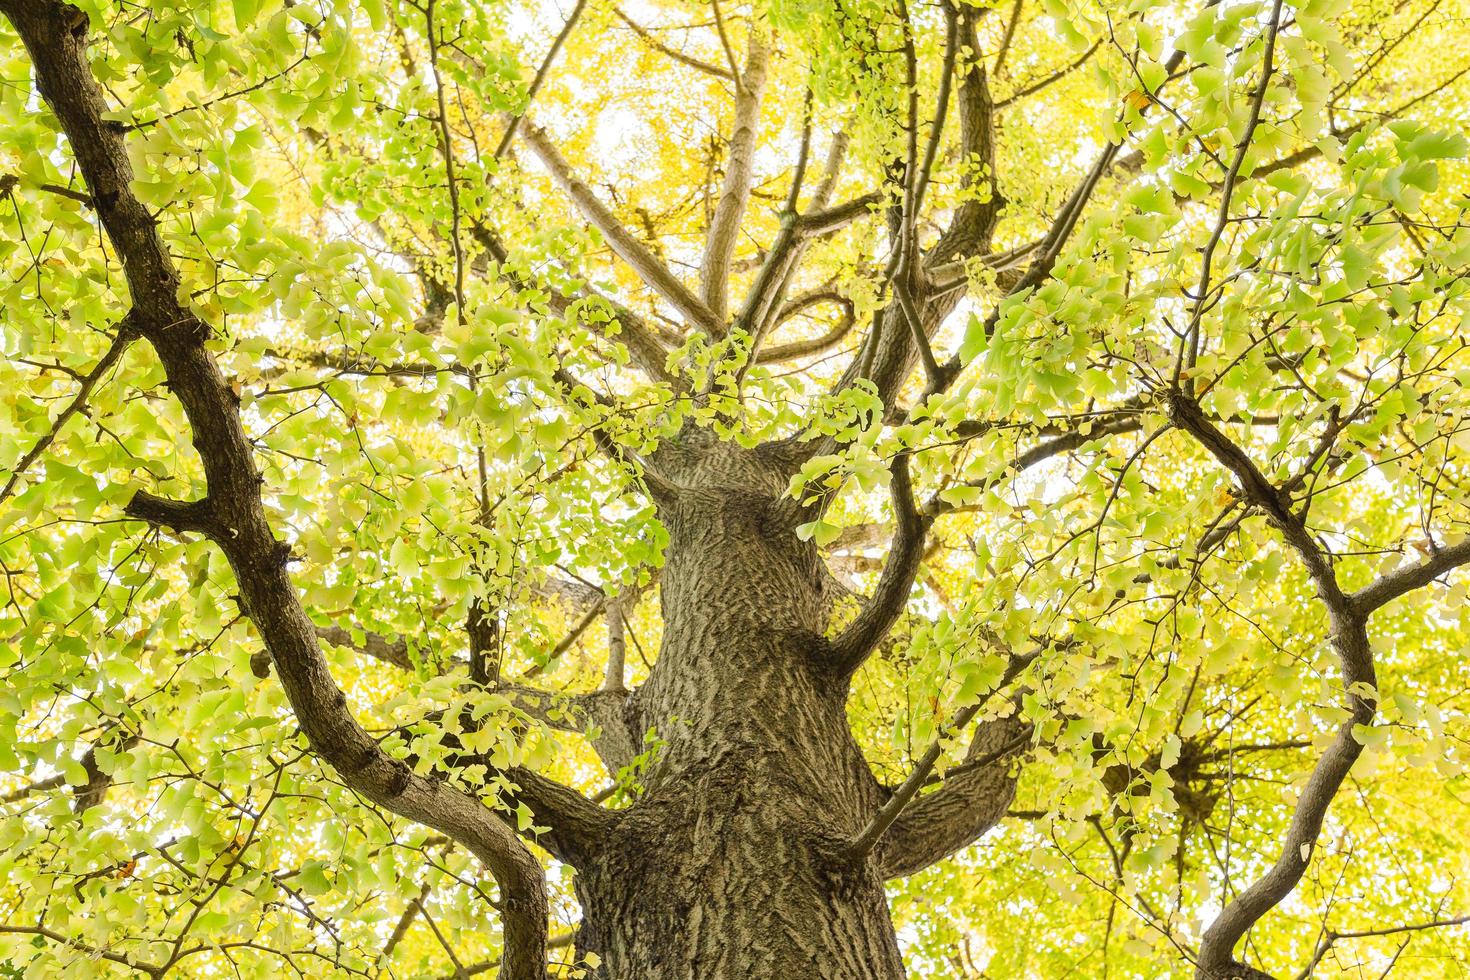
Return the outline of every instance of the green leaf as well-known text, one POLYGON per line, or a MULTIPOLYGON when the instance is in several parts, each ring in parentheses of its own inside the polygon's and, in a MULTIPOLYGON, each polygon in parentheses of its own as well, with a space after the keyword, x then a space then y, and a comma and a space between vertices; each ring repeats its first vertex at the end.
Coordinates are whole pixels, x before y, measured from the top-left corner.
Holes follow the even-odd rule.
POLYGON ((841 534, 841 527, 823 520, 817 520, 799 525, 796 529, 796 533, 799 539, 805 541, 813 541, 820 547, 824 547, 835 541, 841 534))

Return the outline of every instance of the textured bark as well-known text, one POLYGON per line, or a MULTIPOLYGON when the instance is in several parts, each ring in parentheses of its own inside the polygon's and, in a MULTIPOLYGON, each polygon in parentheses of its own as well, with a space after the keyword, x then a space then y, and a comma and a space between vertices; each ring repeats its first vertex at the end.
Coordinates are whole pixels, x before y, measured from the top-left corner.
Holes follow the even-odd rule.
POLYGON ((657 463, 683 488, 662 510, 671 537, 663 580, 664 641, 656 666, 630 707, 635 727, 654 729, 664 746, 643 780, 647 792, 637 804, 617 816, 596 856, 579 869, 577 887, 585 918, 578 945, 602 958, 601 977, 647 979, 768 977, 886 978, 904 975, 876 862, 847 866, 835 856, 885 799, 850 734, 844 709, 847 681, 824 666, 821 635, 829 606, 816 549, 798 538, 777 502, 786 484, 786 469, 767 453, 741 450, 698 431, 660 452, 657 463))

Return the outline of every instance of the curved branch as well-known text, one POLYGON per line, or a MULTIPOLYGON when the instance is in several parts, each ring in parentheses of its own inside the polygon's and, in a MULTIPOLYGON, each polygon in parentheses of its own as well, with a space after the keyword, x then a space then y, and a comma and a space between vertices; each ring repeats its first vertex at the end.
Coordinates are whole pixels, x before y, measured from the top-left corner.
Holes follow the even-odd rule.
POLYGON ((1015 103, 1041 91, 1071 74, 1081 67, 1097 52, 1101 45, 1101 40, 1095 42, 1069 64, 1020 88, 1016 91, 996 101, 994 107, 996 111, 1000 111, 1015 103))
MULTIPOLYGON (((107 105, 87 59, 88 18, 80 10, 59 0, 0 0, 0 10, 16 28, 34 64, 38 90, 60 121, 109 239, 120 256, 133 305, 129 317, 158 354, 170 387, 185 411, 208 485, 207 510, 192 513, 227 557, 238 582, 242 604, 269 649, 284 689, 310 745, 352 789, 385 808, 461 840, 491 871, 502 890, 507 978, 539 980, 545 976, 547 905, 542 868, 513 830, 476 799, 412 772, 402 761, 388 757, 351 714, 330 670, 287 568, 289 549, 276 539, 262 503, 251 443, 241 422, 237 399, 205 344, 212 330, 178 300, 180 280, 152 212, 133 194, 133 171, 119 127, 106 121, 107 105)), ((194 506, 153 507, 161 498, 144 497, 150 521, 194 506)))
POLYGON ((1386 573, 1367 586, 1351 594, 1348 598, 1360 615, 1365 617, 1395 599, 1429 584, 1449 572, 1470 562, 1470 538, 1437 551, 1423 562, 1386 573))
POLYGON ((891 488, 896 527, 885 566, 873 594, 854 620, 826 646, 825 654, 828 664, 841 677, 850 677, 877 646, 902 613, 922 562, 927 533, 934 516, 921 513, 915 504, 909 467, 909 452, 901 452, 891 465, 891 488))
POLYGON ((1301 559, 1329 616, 1332 646, 1337 654, 1342 675, 1343 703, 1347 716, 1314 767, 1298 799, 1276 860, 1263 874, 1225 906, 1203 934, 1196 973, 1200 980, 1226 980, 1237 976, 1265 977, 1234 959, 1234 949, 1251 927, 1292 892, 1305 873, 1332 799, 1364 748, 1358 731, 1372 724, 1376 711, 1376 675, 1364 614, 1341 590, 1328 559, 1298 514, 1292 512, 1286 495, 1271 484, 1240 447, 1219 430, 1186 394, 1176 389, 1168 395, 1171 422, 1190 435, 1236 477, 1248 501, 1259 508, 1301 559))
POLYGON ((761 362, 761 348, 766 337, 793 305, 782 306, 782 300, 811 241, 837 230, 871 210, 879 196, 870 194, 829 211, 827 205, 848 146, 846 137, 839 133, 830 147, 823 177, 815 189, 807 214, 796 214, 810 141, 810 117, 804 126, 799 157, 777 235, 760 266, 733 328, 750 334, 756 362, 761 362))
POLYGON ((834 302, 843 307, 843 314, 837 323, 823 335, 807 340, 796 341, 758 350, 756 358, 757 363, 777 363, 826 352, 837 345, 851 333, 856 323, 854 305, 850 300, 835 292, 827 292, 789 302, 776 321, 777 325, 811 305, 821 302, 834 302))

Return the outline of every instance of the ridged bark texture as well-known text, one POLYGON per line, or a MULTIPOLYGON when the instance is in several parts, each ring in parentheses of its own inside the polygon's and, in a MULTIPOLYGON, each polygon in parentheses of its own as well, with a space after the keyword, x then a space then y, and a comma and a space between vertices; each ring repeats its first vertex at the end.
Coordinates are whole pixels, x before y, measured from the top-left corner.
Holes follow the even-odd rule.
POLYGON ((646 795, 618 817, 597 856, 579 870, 577 886, 585 917, 578 945, 602 959, 599 976, 621 980, 703 980, 813 977, 882 980, 904 976, 877 864, 848 865, 835 856, 840 844, 856 835, 884 797, 848 730, 844 709, 846 683, 823 669, 818 651, 829 606, 816 549, 799 539, 777 505, 789 477, 778 461, 690 431, 685 440, 661 453, 658 463, 684 489, 662 507, 670 539, 662 585, 665 632, 658 663, 630 706, 635 728, 655 730, 664 747, 645 778, 646 795))

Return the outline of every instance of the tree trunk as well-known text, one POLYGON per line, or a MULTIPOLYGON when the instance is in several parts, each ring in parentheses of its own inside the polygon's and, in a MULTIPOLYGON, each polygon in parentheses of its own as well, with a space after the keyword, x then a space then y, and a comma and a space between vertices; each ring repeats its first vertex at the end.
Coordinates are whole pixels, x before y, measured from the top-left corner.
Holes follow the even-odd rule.
POLYGON ((812 797, 790 789, 791 777, 755 760, 758 753, 736 753, 724 764, 682 778, 684 785, 645 800, 620 820, 596 859, 578 873, 577 890, 583 913, 578 950, 598 954, 602 964, 596 976, 619 980, 746 980, 819 977, 835 980, 890 980, 904 976, 881 880, 870 866, 845 867, 831 858, 832 829, 812 797))
POLYGON ((687 431, 681 443, 662 449, 657 463, 679 488, 660 507, 670 538, 661 585, 665 633, 656 667, 629 707, 634 732, 653 729, 661 746, 638 803, 618 815, 597 852, 578 868, 577 889, 584 917, 578 947, 601 958, 599 976, 621 980, 702 980, 817 977, 880 980, 904 976, 880 874, 871 861, 853 863, 838 856, 840 846, 858 834, 885 797, 851 736, 845 713, 847 681, 824 668, 820 650, 830 604, 817 549, 794 535, 795 509, 783 496, 788 473, 768 452, 748 451, 687 431))

